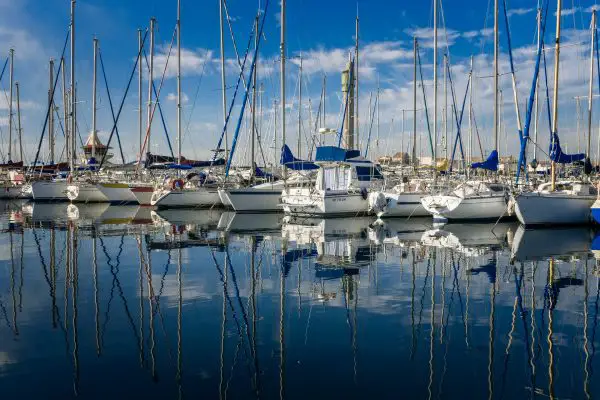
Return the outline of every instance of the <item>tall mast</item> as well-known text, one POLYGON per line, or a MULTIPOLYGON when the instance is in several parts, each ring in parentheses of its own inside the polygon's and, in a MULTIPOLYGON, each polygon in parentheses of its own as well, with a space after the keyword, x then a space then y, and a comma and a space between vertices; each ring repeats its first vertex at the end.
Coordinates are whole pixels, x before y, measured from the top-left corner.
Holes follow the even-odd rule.
POLYGON ((434 18, 433 16, 434 24, 434 54, 433 59, 434 81, 433 86, 434 84, 434 108, 433 129, 434 135, 433 158, 434 178, 437 177, 437 118, 438 106, 437 102, 438 92, 438 50, 438 30, 437 21, 438 13, 437 9, 438 5, 438 0, 434 0, 434 18))
POLYGON ((53 97, 54 79, 54 59, 50 59, 49 64, 49 81, 48 102, 49 114, 48 129, 49 137, 48 141, 49 145, 50 163, 53 164, 54 162, 54 125, 54 101, 53 97))
POLYGON ((592 12, 591 32, 591 41, 590 64, 590 74, 588 96, 588 133, 586 153, 587 157, 590 157, 591 151, 592 118, 593 83, 594 69, 594 55, 596 35, 595 33, 596 29, 596 12, 595 8, 592 12))
POLYGON ((14 49, 10 48, 10 74, 9 105, 9 132, 8 155, 8 163, 12 162, 12 143, 13 117, 12 119, 13 113, 13 77, 14 55, 14 49))
POLYGON ((444 110, 442 116, 444 127, 444 137, 443 141, 444 151, 444 158, 448 161, 448 138, 447 134, 448 128, 448 124, 447 117, 448 119, 447 102, 448 98, 447 93, 447 84, 448 68, 447 55, 445 52, 443 56, 444 74, 443 84, 444 96, 444 107, 443 105, 444 110))
POLYGON ((66 80, 65 60, 63 56, 60 61, 61 65, 60 68, 62 73, 62 77, 63 111, 63 116, 65 132, 65 146, 66 150, 67 160, 70 160, 70 134, 69 115, 68 96, 66 80))
POLYGON ((142 156, 143 136, 143 77, 143 64, 141 58, 143 57, 142 40, 142 30, 138 28, 138 52, 140 56, 140 59, 138 63, 138 117, 139 139, 139 159, 141 160, 142 156))
POLYGON ((154 65, 154 51, 155 39, 154 35, 156 18, 152 17, 150 20, 150 52, 148 88, 147 120, 147 150, 150 154, 152 152, 151 143, 151 120, 152 116, 153 92, 153 85, 154 75, 153 71, 154 65))
POLYGON ((413 38, 413 56, 414 60, 413 79, 413 129, 412 152, 412 163, 415 168, 417 167, 416 145, 417 133, 417 108, 416 104, 417 100, 417 53, 418 45, 416 35, 413 38))
MULTIPOLYGON (((253 71, 252 84, 252 98, 251 129, 250 127, 251 135, 251 181, 253 181, 255 176, 255 141, 256 129, 255 131, 256 123, 256 94, 257 72, 256 64, 253 71)), ((258 45, 258 27, 259 19, 258 14, 255 19, 255 51, 257 51, 258 45)), ((256 62, 258 62, 258 55, 255 56, 256 62)))
MULTIPOLYGON (((539 89, 539 79, 536 80, 535 103, 535 107, 534 130, 534 138, 533 155, 533 159, 537 161, 537 150, 538 136, 539 108, 538 103, 539 105, 538 99, 539 93, 538 95, 539 89)), ((537 8, 537 48, 539 48, 541 39, 541 12, 542 12, 541 8, 537 8)))
POLYGON ((326 125, 326 77, 327 77, 325 73, 323 76, 323 89, 322 112, 322 125, 320 126, 325 127, 326 125))
POLYGON ((355 34, 355 53, 356 57, 355 62, 355 90, 356 95, 355 97, 356 109, 354 117, 355 121, 355 140, 352 142, 355 143, 355 147, 360 150, 360 141, 359 126, 360 122, 359 117, 359 26, 358 5, 357 7, 356 21, 355 34))
POLYGON ((70 65, 71 73, 70 81, 71 89, 70 99, 71 121, 70 139, 71 145, 70 170, 73 174, 75 158, 75 147, 77 131, 76 110, 75 65, 75 6, 76 0, 72 0, 71 4, 71 55, 70 65))
POLYGON ((499 89, 498 72, 498 53, 499 49, 498 18, 498 0, 494 0, 495 7, 494 10, 494 148, 497 152, 499 149, 499 134, 498 130, 499 116, 498 89, 499 89))
POLYGON ((469 107, 468 111, 469 125, 468 151, 469 163, 472 163, 473 157, 473 148, 472 150, 473 143, 472 138, 473 140, 472 121, 473 123, 472 111, 473 107, 472 103, 473 97, 473 57, 471 54, 470 61, 470 69, 471 73, 469 79, 470 80, 469 85, 470 86, 469 93, 469 107))
POLYGON ((177 138, 178 146, 177 144, 178 154, 178 164, 181 164, 182 159, 181 148, 181 143, 182 139, 181 134, 181 70, 181 0, 178 0, 177 11, 177 138))
MULTIPOLYGON (((286 109, 285 78, 285 39, 286 33, 285 29, 286 25, 286 0, 281 0, 281 10, 280 14, 281 16, 280 45, 280 95, 281 99, 280 101, 281 105, 282 137, 282 147, 286 142, 286 130, 285 113, 286 109)), ((283 171, 284 185, 287 177, 287 169, 285 165, 283 167, 283 171)))
POLYGON ((92 150, 91 159, 94 164, 96 163, 96 144, 97 122, 97 109, 96 105, 97 95, 97 62, 98 44, 98 40, 95 36, 93 42, 93 63, 92 104, 92 150))
MULTIPOLYGON (((224 43, 224 29, 223 6, 223 0, 219 0, 220 27, 220 43, 221 65, 221 76, 222 96, 223 118, 223 123, 225 127, 226 125, 227 114, 226 93, 225 66, 224 43)), ((227 161, 228 155, 228 136, 227 129, 225 128, 224 136, 225 146, 225 158, 227 161)))
POLYGON ((301 158, 301 122, 302 100, 302 71, 303 63, 302 54, 300 54, 299 73, 299 89, 298 112, 298 123, 297 156, 301 158))
MULTIPOLYGON (((558 114, 558 86, 559 82, 560 40, 561 16, 561 12, 562 0, 557 0, 556 23, 555 52, 554 79, 553 99, 552 116, 552 132, 553 136, 552 139, 553 141, 556 134, 557 134, 558 114)), ((556 166, 554 160, 551 163, 551 184, 552 182, 551 190, 554 191, 556 182, 556 166)))
POLYGON ((24 161, 23 155, 22 136, 21 116, 20 107, 20 95, 19 82, 16 82, 15 85, 16 92, 17 112, 17 128, 19 144, 20 162, 24 161))

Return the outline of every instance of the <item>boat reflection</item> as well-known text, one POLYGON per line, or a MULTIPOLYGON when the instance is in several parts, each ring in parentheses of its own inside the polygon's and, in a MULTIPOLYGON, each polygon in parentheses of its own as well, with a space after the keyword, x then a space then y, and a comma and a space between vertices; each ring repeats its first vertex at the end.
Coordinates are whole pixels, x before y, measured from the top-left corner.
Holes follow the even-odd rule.
POLYGON ((507 233, 518 224, 513 223, 484 224, 473 223, 469 224, 449 224, 440 229, 427 230, 421 237, 422 244, 428 246, 433 247, 450 248, 466 256, 474 257, 483 255, 500 249, 506 247, 507 241, 507 233))
POLYGON ((267 213, 259 214, 237 213, 228 211, 224 211, 220 216, 217 227, 218 231, 241 233, 264 232, 272 232, 279 231, 284 217, 282 213, 267 213))
POLYGON ((511 245, 511 259, 514 261, 527 261, 546 260, 552 257, 568 257, 577 256, 581 257, 589 252, 591 243, 592 233, 588 227, 572 227, 527 229, 523 225, 519 226, 514 234, 511 245))

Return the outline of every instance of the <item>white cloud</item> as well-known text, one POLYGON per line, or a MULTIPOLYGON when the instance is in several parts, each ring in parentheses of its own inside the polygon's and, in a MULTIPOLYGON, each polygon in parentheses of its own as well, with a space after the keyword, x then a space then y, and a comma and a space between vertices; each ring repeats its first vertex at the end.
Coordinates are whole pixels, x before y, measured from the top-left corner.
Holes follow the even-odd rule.
MULTIPOLYGON (((186 76, 201 75, 203 68, 207 68, 209 71, 213 68, 213 64, 217 61, 213 56, 213 51, 201 48, 195 50, 182 48, 181 53, 181 75, 186 76)), ((173 49, 169 57, 169 46, 161 46, 154 58, 154 77, 161 77, 166 65, 165 79, 173 78, 177 76, 177 50, 173 49)))
MULTIPOLYGON (((433 28, 426 27, 418 27, 414 28, 405 29, 405 33, 410 35, 419 39, 419 46, 422 48, 434 48, 434 32, 433 28)), ((443 48, 452 46, 461 35, 461 33, 453 29, 440 29, 438 32, 438 48, 443 48)))
POLYGON ((517 9, 512 9, 507 11, 508 16, 511 17, 509 16, 517 15, 518 16, 527 14, 535 10, 535 8, 515 8, 517 9))
MULTIPOLYGON (((562 9, 561 12, 561 16, 563 17, 572 15, 581 9, 578 7, 572 7, 574 8, 562 9)), ((555 11, 554 15, 556 16, 557 14, 555 11)))
POLYGON ((595 10, 600 10, 600 6, 598 5, 593 5, 589 7, 584 10, 584 12, 589 13, 590 13, 595 10))
MULTIPOLYGON (((167 96, 167 101, 175 102, 176 104, 177 100, 177 94, 175 93, 169 93, 167 96)), ((182 92, 182 96, 181 100, 182 104, 186 104, 189 102, 189 98, 186 94, 182 92)))

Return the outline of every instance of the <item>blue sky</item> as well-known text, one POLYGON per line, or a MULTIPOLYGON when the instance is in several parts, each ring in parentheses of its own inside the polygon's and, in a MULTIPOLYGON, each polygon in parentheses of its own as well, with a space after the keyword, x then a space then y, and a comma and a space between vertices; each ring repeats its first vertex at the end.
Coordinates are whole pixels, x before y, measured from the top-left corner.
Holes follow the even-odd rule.
MULTIPOLYGON (((379 146, 373 128, 372 155, 391 153, 407 147, 411 121, 410 112, 405 115, 406 134, 402 135, 402 109, 412 109, 412 35, 418 36, 421 43, 428 104, 432 108, 432 2, 373 0, 358 2, 361 25, 360 100, 361 142, 364 150, 368 120, 367 112, 370 92, 375 92, 379 78, 381 88, 379 146)), ((288 56, 288 143, 297 143, 297 56, 302 52, 304 61, 302 123, 303 137, 309 137, 309 97, 315 117, 323 74, 327 75, 327 125, 339 128, 341 101, 339 74, 353 45, 356 2, 344 0, 287 0, 288 56)), ((114 104, 119 104, 137 52, 137 27, 145 29, 151 16, 158 19, 156 76, 161 74, 176 18, 176 0, 77 0, 77 67, 79 128, 84 136, 90 131, 91 115, 92 39, 97 34, 105 63, 114 104)), ((68 25, 70 0, 0 0, 0 37, 6 56, 11 45, 15 47, 15 79, 21 82, 23 123, 27 156, 31 161, 43 125, 48 84, 48 58, 58 58, 68 25)), ((220 97, 218 0, 182 0, 182 42, 184 109, 184 155, 191 158, 207 157, 223 127, 220 97)), ((491 148, 492 82, 490 78, 492 55, 493 1, 448 0, 442 3, 444 14, 440 21, 440 55, 447 50, 444 40, 447 36, 456 95, 461 100, 466 86, 470 54, 475 56, 476 75, 473 107, 484 148, 491 148)), ((584 146, 582 136, 577 134, 577 108, 573 96, 587 95, 590 9, 594 1, 565 0, 563 4, 564 49, 561 53, 561 92, 560 126, 564 144, 571 150, 584 146)), ((271 155, 274 142, 274 120, 272 108, 279 95, 278 55, 279 51, 278 1, 272 1, 269 7, 260 56, 259 79, 264 88, 262 125, 264 152, 271 155)), ((508 5, 523 119, 533 70, 536 0, 510 0, 508 5)), ((265 1, 229 0, 228 5, 238 48, 243 52, 257 10, 265 1)), ((132 160, 137 152, 137 87, 134 82, 119 125, 126 154, 132 160)), ((516 122, 510 77, 502 74, 504 124, 501 154, 514 153, 517 147, 516 122)), ((161 100, 171 138, 175 141, 175 58, 171 58, 161 100)), ((112 126, 107 98, 100 78, 99 92, 98 128, 103 139, 112 126)), ((226 31, 227 85, 232 87, 237 77, 232 41, 226 31)), ((153 125, 153 151, 165 153, 167 149, 157 113, 153 125)), ((501 74, 508 73, 506 29, 500 18, 501 74)), ((7 134, 7 100, 0 98, 0 119, 4 148, 7 134)), ((247 134, 244 130, 236 160, 243 163, 248 157, 247 134)), ((551 2, 546 42, 553 41, 555 4, 551 2)), ((546 149, 547 128, 545 120, 541 118, 540 145, 546 149)), ((417 118, 419 132, 426 131, 421 111, 417 118)), ((580 125, 584 126, 586 104, 582 99, 580 125)), ((440 108, 443 104, 443 81, 440 76, 440 108)), ((595 107, 594 125, 597 130, 600 113, 595 107)), ((4 90, 8 84, 7 75, 0 84, 4 90)), ((462 130, 469 128, 465 118, 462 130)), ((420 93, 417 108, 422 108, 420 93)), ((231 88, 227 92, 230 99, 233 92, 231 88)), ((443 131, 440 118, 440 136, 443 131)))

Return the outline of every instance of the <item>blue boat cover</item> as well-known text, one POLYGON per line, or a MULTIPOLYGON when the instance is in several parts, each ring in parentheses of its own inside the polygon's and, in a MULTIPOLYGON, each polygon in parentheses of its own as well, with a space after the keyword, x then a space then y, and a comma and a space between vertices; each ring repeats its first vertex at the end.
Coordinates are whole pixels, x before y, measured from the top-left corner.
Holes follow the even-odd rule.
POLYGON ((292 152, 288 146, 284 145, 282 148, 281 153, 280 164, 285 166, 293 170, 314 170, 320 168, 312 162, 302 160, 295 158, 292 152))
POLYGON ((273 175, 269 173, 264 171, 258 167, 256 165, 255 170, 255 177, 262 178, 270 179, 274 179, 274 177, 273 175))
POLYGON ((470 168, 479 168, 488 170, 493 171, 497 171, 498 169, 498 165, 499 161, 498 152, 495 150, 493 150, 485 161, 481 162, 472 163, 470 168))
POLYGON ((592 242, 591 246, 591 250, 595 251, 600 250, 600 233, 597 233, 593 239, 592 242))
POLYGON ((317 148, 315 161, 325 162, 332 161, 344 161, 355 158, 360 156, 360 150, 347 150, 343 148, 335 146, 321 146, 317 148))
POLYGON ((557 163, 562 164, 566 164, 585 159, 585 154, 583 153, 569 155, 562 152, 558 135, 554 133, 551 141, 549 151, 550 149, 550 156, 551 160, 557 163))

